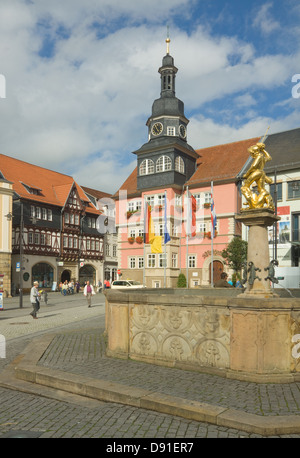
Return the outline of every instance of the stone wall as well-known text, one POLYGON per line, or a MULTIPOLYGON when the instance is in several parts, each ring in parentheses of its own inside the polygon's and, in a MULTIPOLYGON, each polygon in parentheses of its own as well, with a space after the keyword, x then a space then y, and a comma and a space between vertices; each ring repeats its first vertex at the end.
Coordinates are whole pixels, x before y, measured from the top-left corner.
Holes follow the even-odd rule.
POLYGON ((110 290, 106 295, 106 327, 108 338, 108 356, 132 359, 150 363, 212 373, 232 378, 256 381, 288 382, 300 380, 300 347, 300 309, 300 300, 295 298, 286 298, 250 299, 237 294, 236 290, 223 290, 221 295, 203 294, 189 294, 177 290, 175 294, 159 294, 147 291, 130 293, 110 290))

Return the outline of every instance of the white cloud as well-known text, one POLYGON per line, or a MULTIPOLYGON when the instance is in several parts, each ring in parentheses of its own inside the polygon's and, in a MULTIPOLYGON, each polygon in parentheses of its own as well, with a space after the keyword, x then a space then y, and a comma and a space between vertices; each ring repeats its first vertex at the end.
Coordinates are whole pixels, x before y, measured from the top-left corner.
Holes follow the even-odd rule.
MULTIPOLYGON (((172 19, 172 12, 191 4, 191 0, 153 0, 150 9, 148 0, 87 0, 52 0, 34 0, 26 2, 19 0, 0 0, 0 73, 6 77, 6 99, 0 99, 0 152, 75 176, 81 184, 110 192, 115 192, 133 169, 136 158, 131 153, 147 141, 146 121, 151 112, 152 103, 160 94, 160 77, 157 71, 165 53, 166 22, 172 19), (54 50, 47 59, 39 54, 48 39, 54 50)), ((290 115, 265 119, 263 110, 256 104, 255 90, 266 90, 266 100, 273 88, 283 86, 300 69, 294 68, 300 57, 299 47, 295 47, 293 53, 258 55, 254 43, 247 43, 237 36, 212 35, 209 27, 196 27, 194 18, 190 18, 194 27, 182 29, 172 25, 170 51, 179 70, 176 80, 176 94, 185 104, 186 110, 193 112, 189 128, 189 143, 196 149, 217 142, 233 141, 262 134, 270 123, 274 126, 295 126, 297 105, 290 106, 290 115), (231 98, 233 106, 226 106, 226 119, 230 119, 234 107, 235 113, 231 123, 200 116, 203 105, 225 98, 231 98)), ((271 19, 270 3, 258 12, 256 27, 263 12, 271 19)))
POLYGON ((255 15, 255 17, 253 21, 253 25, 257 28, 259 28, 263 33, 267 34, 271 33, 280 29, 280 23, 271 16, 270 10, 273 6, 273 3, 267 3, 263 5, 262 5, 255 15))
POLYGON ((294 111, 287 116, 279 120, 275 120, 270 117, 259 116, 255 117, 239 127, 237 127, 229 123, 219 123, 210 118, 205 118, 200 116, 196 118, 192 118, 189 129, 189 136, 188 141, 196 149, 228 143, 256 137, 263 137, 269 127, 268 135, 299 127, 299 109, 294 111))

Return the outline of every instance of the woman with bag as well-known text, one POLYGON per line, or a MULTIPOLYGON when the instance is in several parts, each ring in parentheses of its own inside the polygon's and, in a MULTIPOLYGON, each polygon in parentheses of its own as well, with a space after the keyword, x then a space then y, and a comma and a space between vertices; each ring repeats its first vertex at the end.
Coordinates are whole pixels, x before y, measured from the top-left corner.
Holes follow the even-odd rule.
POLYGON ((91 299, 92 295, 95 295, 95 292, 93 286, 89 284, 91 283, 88 280, 84 288, 84 296, 86 296, 88 304, 88 307, 91 307, 91 299))
POLYGON ((35 281, 32 288, 31 287, 30 297, 30 301, 33 307, 33 311, 30 313, 34 319, 38 319, 36 315, 38 311, 40 308, 40 296, 41 296, 38 290, 38 283, 39 282, 35 281))

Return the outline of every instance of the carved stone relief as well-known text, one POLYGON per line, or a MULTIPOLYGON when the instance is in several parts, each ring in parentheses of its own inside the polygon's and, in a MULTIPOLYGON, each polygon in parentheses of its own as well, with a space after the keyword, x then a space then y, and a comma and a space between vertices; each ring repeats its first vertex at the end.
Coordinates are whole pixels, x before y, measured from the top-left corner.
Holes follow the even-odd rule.
POLYGON ((192 362, 198 365, 225 368, 229 366, 230 323, 229 314, 223 310, 214 309, 210 310, 204 307, 188 307, 164 306, 158 307, 143 305, 135 305, 131 310, 130 332, 131 348, 131 354, 148 357, 157 357, 168 360, 192 362))

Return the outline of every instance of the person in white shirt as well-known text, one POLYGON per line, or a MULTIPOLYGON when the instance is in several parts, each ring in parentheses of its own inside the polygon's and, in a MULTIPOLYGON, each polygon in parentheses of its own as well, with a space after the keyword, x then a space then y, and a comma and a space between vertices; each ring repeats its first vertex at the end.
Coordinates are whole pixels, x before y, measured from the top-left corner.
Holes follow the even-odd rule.
POLYGON ((84 288, 84 296, 86 296, 88 304, 88 307, 91 307, 91 299, 92 295, 95 295, 95 292, 93 286, 89 284, 91 283, 88 280, 84 288))
POLYGON ((30 297, 30 301, 33 307, 33 311, 29 314, 35 319, 37 319, 37 313, 40 308, 40 296, 41 296, 38 290, 38 283, 39 282, 35 281, 32 288, 31 287, 30 297))

